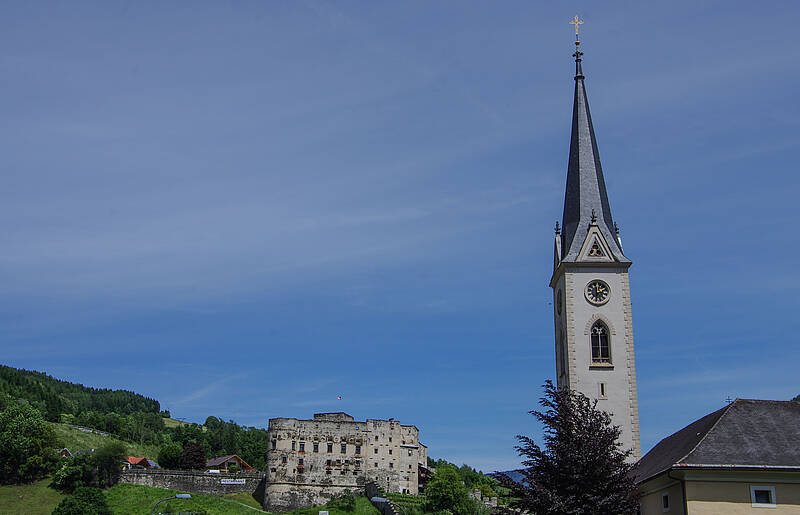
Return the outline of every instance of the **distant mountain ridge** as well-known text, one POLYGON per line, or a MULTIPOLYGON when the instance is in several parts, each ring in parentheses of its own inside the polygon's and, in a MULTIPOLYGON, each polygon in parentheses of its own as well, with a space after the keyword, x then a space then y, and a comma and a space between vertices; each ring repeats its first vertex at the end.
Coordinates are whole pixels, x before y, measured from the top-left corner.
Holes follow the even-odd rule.
POLYGON ((518 470, 514 470, 498 472, 495 474, 503 474, 509 477, 513 481, 518 484, 522 484, 522 482, 525 477, 524 470, 520 469, 516 469, 518 470))

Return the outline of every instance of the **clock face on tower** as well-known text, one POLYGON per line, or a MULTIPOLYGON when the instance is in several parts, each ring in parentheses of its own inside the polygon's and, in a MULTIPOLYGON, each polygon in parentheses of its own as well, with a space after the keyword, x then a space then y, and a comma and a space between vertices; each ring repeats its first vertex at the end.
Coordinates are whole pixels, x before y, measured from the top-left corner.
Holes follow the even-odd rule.
POLYGON ((609 300, 610 288, 604 281, 598 280, 593 280, 587 284, 585 291, 585 295, 588 301, 593 304, 598 305, 604 304, 609 300))

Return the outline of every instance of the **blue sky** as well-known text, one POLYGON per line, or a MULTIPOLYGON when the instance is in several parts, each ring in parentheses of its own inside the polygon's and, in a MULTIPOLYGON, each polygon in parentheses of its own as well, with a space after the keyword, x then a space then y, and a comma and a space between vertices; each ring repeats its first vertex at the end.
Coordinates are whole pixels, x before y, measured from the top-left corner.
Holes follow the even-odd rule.
POLYGON ((395 418, 418 426, 432 456, 491 470, 517 467, 514 435, 541 431, 530 414, 555 366, 551 299, 552 227, 561 216, 573 96, 572 15, 581 13, 586 83, 613 211, 633 265, 631 277, 643 449, 734 397, 788 399, 799 393, 798 296, 798 107, 799 51, 788 21, 800 15, 796 2, 574 2, 252 2, 5 2, 0 5, 0 130, 2 177, 0 189, 0 334, 2 362, 94 386, 130 389, 158 399, 176 417, 201 422, 210 415, 264 428, 270 416, 308 417, 319 411, 344 410, 359 418, 395 418))

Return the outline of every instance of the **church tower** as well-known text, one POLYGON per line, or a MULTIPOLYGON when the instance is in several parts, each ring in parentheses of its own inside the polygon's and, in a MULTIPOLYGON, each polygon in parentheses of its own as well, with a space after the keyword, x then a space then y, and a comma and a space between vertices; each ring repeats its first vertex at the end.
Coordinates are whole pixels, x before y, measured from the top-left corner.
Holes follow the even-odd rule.
POLYGON ((614 424, 621 428, 621 443, 625 449, 632 449, 635 461, 641 456, 631 303, 628 272, 631 262, 624 254, 617 226, 613 221, 588 104, 581 64, 580 42, 576 41, 576 73, 571 138, 563 216, 561 228, 556 223, 554 269, 550 285, 553 289, 554 303, 557 386, 586 394, 589 398, 598 400, 598 408, 611 414, 614 424))

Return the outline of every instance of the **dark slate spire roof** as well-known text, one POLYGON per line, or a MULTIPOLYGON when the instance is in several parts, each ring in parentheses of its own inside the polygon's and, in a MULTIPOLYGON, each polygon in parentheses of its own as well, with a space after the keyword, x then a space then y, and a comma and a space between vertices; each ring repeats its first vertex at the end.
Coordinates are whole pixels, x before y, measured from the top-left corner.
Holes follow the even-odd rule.
POLYGON ((572 128, 566 190, 562 224, 563 228, 562 261, 576 261, 592 218, 592 212, 596 213, 598 226, 609 246, 615 260, 621 262, 629 262, 623 253, 617 238, 600 162, 597 144, 590 114, 581 64, 582 54, 576 41, 576 64, 575 87, 572 128))
POLYGON ((645 481, 671 469, 690 468, 747 468, 800 469, 800 401, 782 401, 738 399, 731 404, 696 421, 661 441, 638 462, 634 470, 637 483, 645 481))

